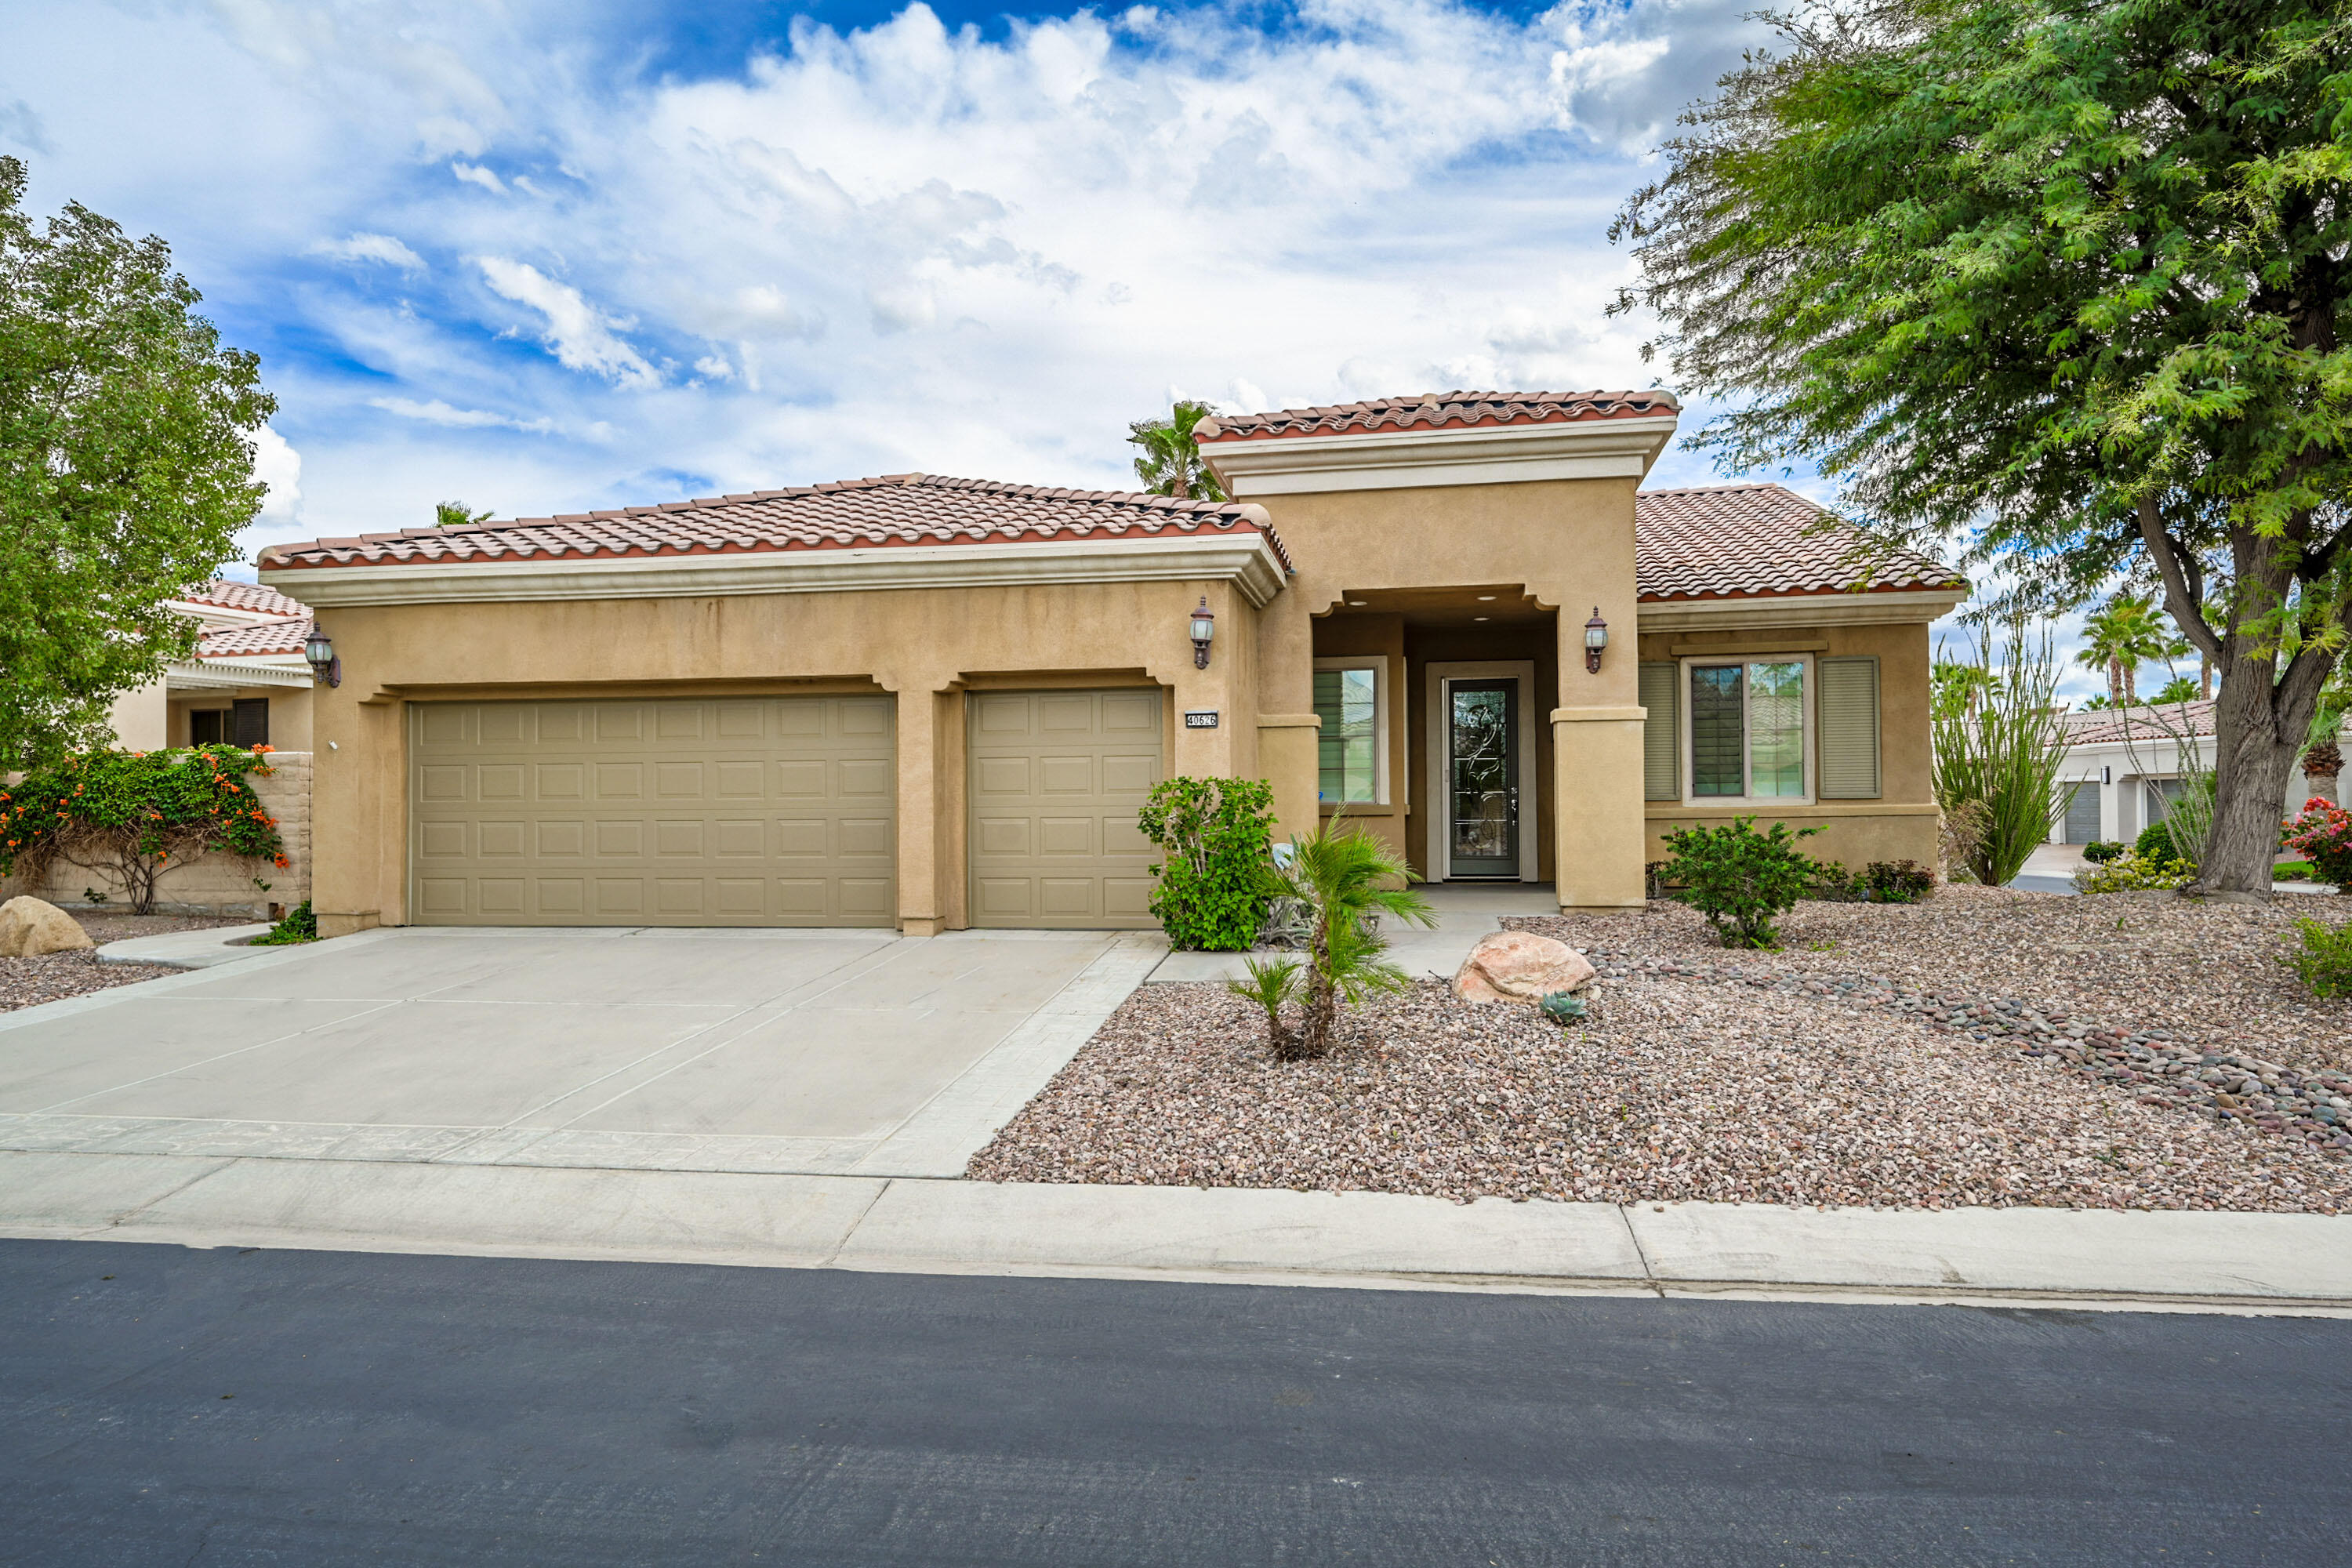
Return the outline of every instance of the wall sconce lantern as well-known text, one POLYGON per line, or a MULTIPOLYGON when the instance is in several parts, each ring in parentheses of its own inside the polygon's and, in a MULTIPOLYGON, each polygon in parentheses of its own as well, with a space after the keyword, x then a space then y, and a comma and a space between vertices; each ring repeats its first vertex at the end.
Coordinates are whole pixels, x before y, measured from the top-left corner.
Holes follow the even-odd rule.
POLYGON ((1214 634, 1214 617, 1203 596, 1190 619, 1189 633, 1193 647, 1196 668, 1205 668, 1209 666, 1211 646, 1214 634))
POLYGON ((1590 673, 1597 674, 1601 670, 1602 652, 1608 641, 1607 626, 1596 605, 1591 616, 1585 625, 1584 632, 1587 668, 1590 673))
POLYGON ((314 623, 304 646, 304 656, 313 669, 315 679, 330 687, 340 687, 340 661, 327 635, 314 623))

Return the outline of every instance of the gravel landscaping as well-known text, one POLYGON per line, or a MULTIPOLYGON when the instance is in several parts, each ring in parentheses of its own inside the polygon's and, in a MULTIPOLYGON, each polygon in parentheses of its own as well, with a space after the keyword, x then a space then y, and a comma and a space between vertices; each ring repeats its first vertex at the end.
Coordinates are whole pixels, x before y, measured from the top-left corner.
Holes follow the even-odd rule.
MULTIPOLYGON (((168 966, 145 964, 100 964, 89 949, 25 958, 0 958, 0 1013, 183 972, 168 966)), ((235 917, 105 914, 68 911, 96 943, 187 931, 254 923, 249 919, 235 917)))
POLYGON ((2015 1205, 2352 1213, 2352 1003, 2313 1001, 2277 963, 2283 933, 2299 915, 2340 921, 2352 912, 2299 899, 2284 909, 1956 889, 1918 906, 1803 905, 1784 922, 1782 952, 1728 952, 1679 904, 1619 916, 1509 921, 1584 948, 1603 969, 1591 1022, 1562 1031, 1519 1006, 1464 1005, 1434 982, 1352 1016, 1329 1059, 1282 1067, 1266 1055, 1261 1015, 1210 984, 1144 986, 969 1167, 976 1179, 1347 1189, 1618 1202, 1692 1200, 1921 1207, 2015 1205))

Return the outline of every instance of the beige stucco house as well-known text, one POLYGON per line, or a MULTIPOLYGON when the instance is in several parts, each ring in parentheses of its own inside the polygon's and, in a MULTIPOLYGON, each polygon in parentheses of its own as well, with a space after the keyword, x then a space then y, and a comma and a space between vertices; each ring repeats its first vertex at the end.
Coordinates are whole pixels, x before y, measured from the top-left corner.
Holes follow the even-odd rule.
POLYGON ((216 578, 166 602, 166 607, 198 623, 195 657, 168 663, 162 678, 115 700, 110 721, 117 745, 140 751, 200 743, 269 744, 281 751, 308 751, 313 682, 302 649, 311 624, 308 607, 268 587, 216 578))
POLYGON ((341 684, 315 693, 314 906, 330 934, 380 924, 889 924, 919 935, 969 926, 1147 926, 1152 856, 1133 818, 1150 785, 1173 773, 1267 778, 1286 831, 1339 811, 1397 843, 1426 877, 1551 883, 1563 908, 1637 906, 1664 830, 1747 814, 1829 827, 1811 847, 1848 861, 1935 855, 1927 724, 1928 625, 1965 596, 1950 571, 1915 555, 1867 562, 1803 500, 1771 485, 1636 493, 1679 417, 1668 393, 1459 393, 1222 419, 1201 426, 1203 455, 1234 500, 1212 502, 905 475, 602 512, 276 546, 262 556, 262 580, 311 607, 341 661, 341 684))

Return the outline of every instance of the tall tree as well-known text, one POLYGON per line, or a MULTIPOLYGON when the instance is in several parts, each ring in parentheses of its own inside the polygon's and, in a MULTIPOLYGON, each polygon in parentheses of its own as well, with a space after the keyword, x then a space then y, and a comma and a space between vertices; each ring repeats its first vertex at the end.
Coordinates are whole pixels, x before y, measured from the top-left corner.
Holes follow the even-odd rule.
POLYGON ((1143 449, 1134 460, 1134 470, 1149 493, 1173 497, 1221 500, 1227 499, 1215 477, 1201 458, 1193 428, 1213 411, 1205 402, 1179 401, 1173 405, 1170 418, 1133 422, 1129 441, 1143 449))
POLYGON ((2182 633, 2220 671, 2216 816, 2200 871, 2201 889, 2265 892, 2286 775, 2342 647, 2352 584, 2352 357, 2342 344, 2352 286, 2352 22, 2335 0, 1856 0, 1782 22, 1779 48, 1731 75, 1666 149, 1667 173, 1632 200, 1614 230, 1635 240, 1644 277, 1620 304, 1655 309, 1679 379, 1734 407, 1698 437, 1733 468, 1807 456, 1845 481, 1850 504, 1895 535, 1963 537, 1972 559, 2014 568, 2012 607, 2079 605, 2116 578, 2157 590, 2182 633))
POLYGON ((74 203, 39 226, 20 210, 27 178, 21 161, 0 155, 0 768, 29 766, 103 740, 110 700, 159 677, 165 660, 192 653, 196 624, 163 605, 236 556, 233 536, 257 514, 267 489, 254 479, 252 436, 276 405, 259 386, 256 356, 221 346, 213 325, 192 312, 199 293, 173 269, 162 239, 131 240, 117 225, 74 203))
POLYGON ((2185 646, 2168 632, 2151 600, 2125 592, 2116 595, 2084 621, 2084 642, 2075 661, 2107 674, 2111 705, 2124 706, 2137 701, 2137 669, 2144 661, 2171 657, 2176 647, 2185 653, 2185 646))

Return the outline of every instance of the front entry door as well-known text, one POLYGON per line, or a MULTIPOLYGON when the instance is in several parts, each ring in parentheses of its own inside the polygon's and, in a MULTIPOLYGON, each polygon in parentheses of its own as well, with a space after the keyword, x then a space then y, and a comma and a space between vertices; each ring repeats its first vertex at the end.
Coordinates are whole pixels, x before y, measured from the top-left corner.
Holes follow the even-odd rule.
POLYGON ((1510 677, 1446 681, 1446 775, 1450 829, 1448 877, 1517 877, 1520 873, 1518 805, 1518 680, 1510 677))

